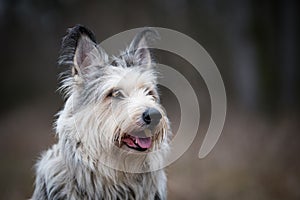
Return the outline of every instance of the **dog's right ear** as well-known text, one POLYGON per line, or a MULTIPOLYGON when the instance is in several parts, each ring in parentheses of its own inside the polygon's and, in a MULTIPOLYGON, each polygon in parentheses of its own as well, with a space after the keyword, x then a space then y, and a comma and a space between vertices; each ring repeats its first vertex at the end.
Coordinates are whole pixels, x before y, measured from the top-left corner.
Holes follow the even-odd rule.
POLYGON ((75 27, 68 29, 67 34, 62 41, 62 45, 59 60, 59 64, 62 65, 72 66, 72 76, 77 75, 81 76, 84 72, 86 67, 96 64, 101 64, 105 61, 106 55, 104 51, 97 46, 96 38, 92 31, 81 25, 76 25, 75 27))
POLYGON ((159 35, 157 31, 155 29, 149 28, 145 28, 145 29, 137 34, 134 38, 129 47, 128 51, 133 55, 135 63, 136 63, 141 66, 142 65, 147 67, 151 67, 153 62, 152 59, 151 53, 148 45, 152 43, 156 40, 159 39, 159 35))

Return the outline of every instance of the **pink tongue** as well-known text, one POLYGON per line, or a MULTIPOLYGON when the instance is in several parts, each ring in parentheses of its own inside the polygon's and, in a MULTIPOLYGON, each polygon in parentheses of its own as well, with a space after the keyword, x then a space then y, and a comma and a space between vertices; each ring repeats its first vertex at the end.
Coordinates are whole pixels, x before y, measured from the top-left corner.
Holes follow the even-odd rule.
POLYGON ((142 148, 150 148, 151 146, 152 142, 150 137, 144 138, 138 138, 137 136, 136 140, 137 144, 142 148))

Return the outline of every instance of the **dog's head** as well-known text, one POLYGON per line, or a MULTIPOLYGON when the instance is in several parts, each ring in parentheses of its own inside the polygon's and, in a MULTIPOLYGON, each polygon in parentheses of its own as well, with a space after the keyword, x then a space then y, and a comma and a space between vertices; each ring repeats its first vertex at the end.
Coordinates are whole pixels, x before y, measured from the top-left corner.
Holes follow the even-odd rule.
POLYGON ((105 52, 96 42, 94 34, 90 30, 80 25, 78 25, 73 28, 69 29, 67 35, 63 38, 61 54, 59 61, 60 65, 68 65, 70 69, 67 74, 63 77, 61 89, 65 92, 67 99, 65 107, 57 121, 57 131, 61 141, 61 137, 76 146, 74 150, 88 154, 94 162, 102 154, 106 152, 115 152, 119 150, 123 153, 129 154, 136 153, 140 154, 150 152, 167 148, 168 138, 170 131, 168 119, 164 110, 161 105, 157 89, 157 73, 147 43, 159 36, 153 29, 146 29, 137 34, 127 49, 123 51, 120 55, 112 56, 108 56, 105 52))

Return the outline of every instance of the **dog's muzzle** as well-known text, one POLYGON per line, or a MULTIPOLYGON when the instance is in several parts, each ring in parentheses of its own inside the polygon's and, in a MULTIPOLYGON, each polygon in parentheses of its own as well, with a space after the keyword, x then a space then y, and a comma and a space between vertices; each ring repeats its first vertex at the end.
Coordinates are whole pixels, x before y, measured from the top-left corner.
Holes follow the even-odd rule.
POLYGON ((142 119, 146 126, 143 130, 127 133, 124 136, 121 141, 128 147, 139 151, 144 151, 152 147, 153 137, 154 136, 156 127, 159 123, 162 117, 161 113, 156 109, 154 108, 148 108, 142 115, 142 119))

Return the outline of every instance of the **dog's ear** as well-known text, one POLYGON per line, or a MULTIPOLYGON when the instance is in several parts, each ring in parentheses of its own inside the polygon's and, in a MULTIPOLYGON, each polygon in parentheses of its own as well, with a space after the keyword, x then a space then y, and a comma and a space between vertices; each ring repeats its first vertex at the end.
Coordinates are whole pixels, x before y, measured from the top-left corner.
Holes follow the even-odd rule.
POLYGON ((156 30, 150 28, 146 28, 135 36, 129 47, 129 53, 134 55, 134 62, 139 65, 142 65, 147 67, 151 67, 152 65, 152 59, 151 52, 149 48, 149 44, 150 44, 157 39, 159 39, 159 36, 156 30))
POLYGON ((100 64, 104 62, 106 55, 104 51, 98 46, 96 41, 95 36, 92 31, 81 25, 76 25, 75 27, 68 29, 67 34, 62 41, 62 45, 59 60, 59 65, 65 65, 72 66, 72 75, 81 75, 86 67, 90 66, 94 64, 100 64))

